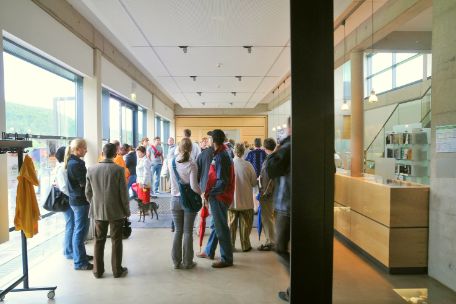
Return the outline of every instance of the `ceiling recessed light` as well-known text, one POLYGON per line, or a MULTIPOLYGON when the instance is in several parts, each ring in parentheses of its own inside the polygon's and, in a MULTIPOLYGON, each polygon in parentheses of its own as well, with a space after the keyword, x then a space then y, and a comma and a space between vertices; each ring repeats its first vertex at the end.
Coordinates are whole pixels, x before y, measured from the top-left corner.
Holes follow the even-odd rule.
POLYGON ((238 81, 240 81, 242 80, 242 76, 236 76, 234 77, 238 79, 238 81))
POLYGON ((196 81, 197 77, 198 76, 190 76, 190 79, 191 77, 193 81, 196 81))
POLYGON ((234 96, 236 96, 237 93, 236 92, 232 92, 230 93, 234 96))
POLYGON ((243 46, 243 48, 247 49, 248 53, 250 54, 252 51, 252 46, 243 46))
POLYGON ((219 68, 221 68, 223 64, 221 63, 217 63, 216 67, 219 68))
POLYGON ((202 94, 202 92, 196 92, 200 97, 202 94))
POLYGON ((188 49, 188 46, 179 46, 179 48, 181 48, 183 52, 183 53, 187 53, 188 49))

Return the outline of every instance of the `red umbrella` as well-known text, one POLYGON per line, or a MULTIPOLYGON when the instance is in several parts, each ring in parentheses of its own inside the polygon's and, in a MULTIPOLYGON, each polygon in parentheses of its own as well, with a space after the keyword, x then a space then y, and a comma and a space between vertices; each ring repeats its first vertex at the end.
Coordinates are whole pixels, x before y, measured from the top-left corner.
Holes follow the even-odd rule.
POLYGON ((199 238, 200 252, 201 250, 203 241, 206 227, 206 219, 209 215, 209 211, 206 205, 207 204, 204 204, 200 212, 200 217, 201 219, 199 225, 199 238))

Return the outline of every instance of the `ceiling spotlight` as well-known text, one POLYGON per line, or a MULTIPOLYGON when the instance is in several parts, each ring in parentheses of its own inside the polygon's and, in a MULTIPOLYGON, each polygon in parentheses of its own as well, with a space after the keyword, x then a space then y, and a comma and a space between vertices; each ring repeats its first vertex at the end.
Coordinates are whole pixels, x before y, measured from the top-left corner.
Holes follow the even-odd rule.
POLYGON ((242 76, 236 76, 234 77, 238 79, 238 81, 240 81, 242 80, 242 76))
POLYGON ((190 76, 190 79, 191 77, 193 81, 196 81, 197 76, 190 76))
POLYGON ((216 67, 219 68, 221 68, 223 64, 221 63, 217 63, 216 67))
POLYGON ((202 92, 196 92, 200 97, 202 94, 202 92))
POLYGON ((201 103, 204 107, 206 104, 206 102, 201 102, 201 103))
POLYGON ((252 51, 252 46, 243 46, 243 48, 247 49, 248 53, 250 54, 252 51))
POLYGON ((236 92, 232 92, 230 93, 234 96, 236 96, 237 93, 236 92))
POLYGON ((228 103, 231 105, 229 106, 233 106, 233 102, 228 103))
POLYGON ((183 52, 183 53, 187 53, 188 49, 188 46, 179 46, 179 48, 181 48, 183 52))

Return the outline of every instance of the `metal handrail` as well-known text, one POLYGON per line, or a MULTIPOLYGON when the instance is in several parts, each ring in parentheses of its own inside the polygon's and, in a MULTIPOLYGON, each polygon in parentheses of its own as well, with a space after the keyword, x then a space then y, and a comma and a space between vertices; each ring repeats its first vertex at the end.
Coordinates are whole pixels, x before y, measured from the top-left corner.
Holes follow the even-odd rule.
MULTIPOLYGON (((379 130, 377 134, 376 134, 371 142, 365 150, 364 149, 365 155, 367 152, 371 147, 382 131, 386 126, 386 125, 394 114, 399 106, 399 105, 403 104, 417 100, 416 98, 412 99, 403 101, 397 103, 395 107, 383 125, 379 130)), ((428 86, 430 87, 423 93, 419 99, 422 100, 427 94, 431 89, 432 86, 428 86)), ((431 111, 430 109, 429 112, 424 116, 426 117, 431 111)), ((424 119, 420 120, 423 121, 423 120, 424 119)))

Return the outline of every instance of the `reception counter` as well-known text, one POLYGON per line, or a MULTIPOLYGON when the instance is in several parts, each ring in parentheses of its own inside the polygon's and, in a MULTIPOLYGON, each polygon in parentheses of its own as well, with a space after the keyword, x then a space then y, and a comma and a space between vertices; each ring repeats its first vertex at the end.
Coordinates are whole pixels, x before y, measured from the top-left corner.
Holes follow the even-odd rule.
POLYGON ((387 268, 390 273, 427 273, 429 197, 429 187, 422 185, 403 182, 398 181, 392 184, 386 184, 378 183, 371 179, 364 177, 357 178, 339 173, 335 174, 335 193, 334 226, 337 235, 353 247, 373 258, 382 265, 387 268))

